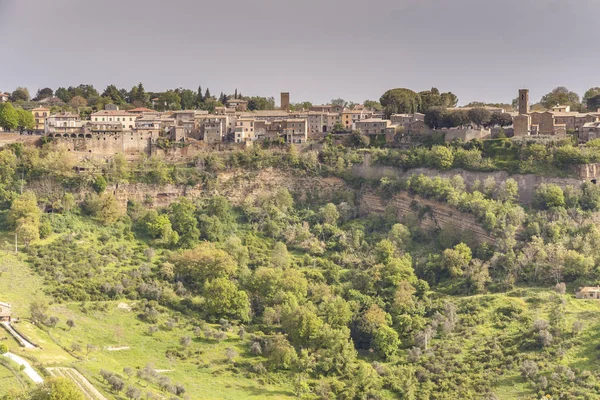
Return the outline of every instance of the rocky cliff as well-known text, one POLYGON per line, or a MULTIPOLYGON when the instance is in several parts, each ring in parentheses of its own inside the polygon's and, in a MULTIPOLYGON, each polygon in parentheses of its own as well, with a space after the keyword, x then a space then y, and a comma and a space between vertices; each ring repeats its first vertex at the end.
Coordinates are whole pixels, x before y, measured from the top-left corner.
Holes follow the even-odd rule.
POLYGON ((587 179, 547 177, 530 174, 516 174, 512 175, 505 171, 489 172, 477 172, 467 171, 460 169, 454 169, 446 171, 442 171, 429 168, 417 168, 404 171, 399 168, 375 165, 370 165, 366 163, 354 165, 352 172, 355 175, 367 179, 374 179, 378 180, 385 176, 394 176, 400 178, 407 178, 413 175, 423 174, 432 177, 439 176, 445 178, 450 178, 456 175, 462 176, 469 189, 477 180, 482 181, 489 177, 495 178, 497 185, 509 178, 516 180, 519 187, 519 199, 522 203, 529 204, 532 202, 534 193, 539 185, 543 183, 549 183, 556 184, 562 187, 571 186, 578 187, 587 179))
POLYGON ((357 190, 348 185, 344 180, 336 177, 321 177, 299 173, 295 171, 269 168, 257 171, 234 170, 218 174, 217 184, 208 187, 200 185, 194 186, 131 184, 122 184, 106 189, 112 192, 123 207, 131 200, 144 203, 157 208, 166 207, 183 195, 195 199, 217 194, 227 197, 233 204, 240 205, 248 199, 253 199, 263 193, 273 192, 280 188, 285 187, 300 201, 323 203, 342 198, 355 200, 360 214, 364 216, 373 213, 383 213, 390 204, 394 209, 400 220, 409 215, 415 215, 417 208, 428 210, 419 217, 420 227, 426 231, 436 230, 449 225, 459 231, 469 231, 477 241, 493 242, 494 240, 472 215, 460 212, 444 204, 403 193, 396 193, 390 198, 384 199, 372 190, 368 189, 357 190))

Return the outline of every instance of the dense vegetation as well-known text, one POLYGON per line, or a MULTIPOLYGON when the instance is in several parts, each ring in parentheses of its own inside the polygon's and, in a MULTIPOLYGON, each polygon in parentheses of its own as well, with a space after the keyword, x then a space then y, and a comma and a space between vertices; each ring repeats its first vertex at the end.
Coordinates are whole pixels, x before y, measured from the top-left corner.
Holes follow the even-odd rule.
MULTIPOLYGON (((107 163, 89 164, 76 174, 74 160, 48 143, 41 149, 15 146, 0 151, 2 222, 5 231, 16 231, 30 267, 45 280, 46 291, 57 303, 80 303, 86 311, 90 303, 98 313, 111 301, 135 300, 134 313, 149 335, 187 325, 193 334, 174 336, 165 356, 180 363, 196 358, 192 337, 207 342, 220 342, 237 333, 244 356, 232 347, 226 350, 232 373, 290 385, 297 396, 305 398, 401 398, 412 399, 497 398, 499 381, 510 376, 526 380, 531 399, 548 394, 562 398, 599 397, 598 373, 568 365, 569 351, 579 345, 585 325, 568 316, 566 287, 600 282, 598 239, 600 234, 593 217, 600 208, 600 191, 594 184, 563 188, 548 183, 538 187, 533 204, 519 204, 516 180, 466 182, 459 176, 448 178, 414 175, 404 179, 386 177, 375 182, 352 177, 349 167, 369 152, 376 163, 412 168, 422 165, 444 170, 454 167, 483 171, 499 168, 513 160, 520 165, 553 165, 557 167, 597 160, 597 147, 577 148, 568 144, 540 145, 493 141, 407 150, 356 150, 327 144, 321 152, 279 148, 204 154, 185 164, 169 164, 158 158, 143 159, 130 165, 119 155, 107 163), (269 167, 285 170, 292 176, 337 176, 345 180, 347 188, 310 198, 284 188, 260 191, 236 204, 220 194, 220 172, 244 170, 248 173, 269 167), (195 185, 201 183, 204 193, 196 198, 181 197, 164 208, 152 208, 152 197, 122 207, 108 188, 124 182, 195 185), (451 225, 425 231, 420 222, 434 211, 418 203, 421 198, 437 201, 474 218, 494 240, 485 240, 451 225), (385 213, 365 215, 359 210, 360 192, 369 191, 384 199, 385 213), (392 199, 400 191, 415 196, 412 211, 399 216, 392 199), (555 292, 524 292, 523 286, 555 288, 555 292)), ((108 389, 135 399, 138 388, 123 375, 137 375, 139 381, 170 394, 186 396, 184 384, 156 375, 151 367, 135 371, 103 370, 99 378, 108 389)), ((43 302, 34 302, 31 309, 31 320, 51 331, 62 317, 52 314, 43 302)), ((76 355, 86 354, 79 344, 68 350, 76 355)))

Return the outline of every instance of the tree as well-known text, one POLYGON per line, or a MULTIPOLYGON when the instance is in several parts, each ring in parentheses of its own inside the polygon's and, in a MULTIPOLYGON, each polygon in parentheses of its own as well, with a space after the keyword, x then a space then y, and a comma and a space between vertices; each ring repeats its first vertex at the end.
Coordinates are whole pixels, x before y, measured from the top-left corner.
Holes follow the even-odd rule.
POLYGON ((242 290, 238 290, 236 284, 227 278, 221 277, 208 282, 204 286, 203 295, 205 300, 204 307, 209 317, 216 319, 224 317, 238 319, 244 321, 248 321, 250 316, 250 305, 247 293, 242 290))
POLYGON ((34 100, 39 101, 40 101, 46 98, 53 97, 54 93, 52 89, 50 88, 44 88, 42 89, 38 89, 36 96, 34 100))
POLYGON ((45 323, 48 318, 47 312, 48 310, 48 305, 45 300, 39 298, 35 298, 30 304, 30 318, 33 324, 41 324, 45 323))
POLYGON ((68 103, 70 100, 71 96, 67 89, 64 88, 64 87, 60 87, 56 90, 55 94, 59 99, 65 103, 68 103))
POLYGON ((452 249, 446 249, 442 254, 442 265, 444 269, 448 271, 451 277, 457 277, 462 276, 463 272, 471 261, 472 255, 471 249, 464 243, 460 243, 452 249))
POLYGON ((479 126, 487 126, 490 122, 492 115, 490 111, 484 108, 474 108, 468 111, 468 117, 471 122, 479 126))
POLYGON ((370 141, 368 137, 364 135, 358 130, 353 130, 349 136, 345 138, 344 143, 345 146, 355 148, 364 148, 369 146, 370 141))
POLYGON ((30 111, 25 110, 21 108, 16 109, 16 110, 18 117, 18 127, 21 132, 25 130, 29 130, 33 129, 35 125, 35 121, 33 115, 30 111))
POLYGON ((198 228, 198 222, 195 215, 196 208, 189 198, 183 196, 178 202, 172 203, 169 207, 167 213, 171 222, 172 227, 179 235, 179 245, 184 248, 191 248, 196 244, 200 236, 200 232, 198 228))
POLYGON ((377 101, 369 100, 365 100, 363 104, 365 108, 375 111, 379 111, 383 110, 383 106, 377 101))
POLYGON ((454 161, 454 157, 452 151, 448 148, 444 146, 433 146, 430 152, 430 162, 433 167, 438 168, 443 170, 451 168, 454 161))
POLYGON ((25 192, 13 201, 8 216, 8 220, 9 226, 15 229, 15 230, 26 229, 29 236, 31 239, 31 230, 37 230, 39 235, 40 220, 42 213, 37 204, 37 198, 33 192, 25 192), (28 228, 23 228, 25 226, 28 228))
POLYGON ((207 88, 204 96, 204 102, 205 102, 210 99, 212 98, 209 88, 207 88))
POLYGON ((340 216, 339 212, 334 204, 329 203, 320 209, 319 213, 324 224, 336 225, 338 220, 340 216))
POLYGON ((168 91, 160 94, 158 98, 157 108, 161 111, 172 110, 181 110, 181 99, 180 95, 176 92, 172 90, 168 90, 168 91))
POLYGON ((338 99, 332 99, 330 102, 331 105, 340 107, 345 108, 347 107, 348 103, 348 102, 341 98, 336 98, 338 99))
POLYGON ((125 103, 125 99, 122 94, 120 90, 114 85, 109 85, 104 91, 102 95, 102 97, 106 97, 111 99, 114 104, 119 105, 123 104, 125 103))
POLYGON ((195 104, 197 108, 201 108, 202 103, 203 105, 204 99, 203 94, 201 86, 199 86, 196 95, 196 99, 195 104))
POLYGON ((564 192, 560 186, 553 184, 541 184, 536 191, 534 195, 534 204, 537 208, 542 209, 552 209, 564 207, 566 203, 565 202, 564 192))
POLYGON ((272 253, 271 257, 271 261, 274 267, 279 268, 285 268, 289 267, 291 260, 287 248, 285 244, 281 242, 277 242, 274 247, 272 253))
POLYGON ((590 112, 594 112, 600 109, 600 94, 599 94, 592 97, 586 99, 586 107, 590 112))
POLYGON ((19 125, 19 115, 11 103, 4 103, 0 105, 0 127, 6 130, 15 130, 19 125))
POLYGON ((213 243, 203 242, 192 249, 183 251, 171 257, 171 261, 175 266, 175 272, 190 288, 200 290, 207 280, 212 280, 223 277, 228 279, 236 275, 238 270, 238 266, 233 257, 223 250, 216 248, 213 243))
POLYGON ((457 96, 450 92, 441 94, 437 88, 432 88, 431 90, 419 92, 419 95, 421 99, 421 103, 420 107, 419 112, 423 112, 427 111, 430 107, 439 107, 450 108, 455 107, 458 101, 457 96))
POLYGON ((510 114, 506 113, 492 113, 489 124, 491 126, 497 126, 504 127, 512 125, 513 121, 512 122, 512 117, 510 114))
POLYGON ((13 91, 9 98, 12 102, 22 101, 25 102, 30 100, 30 95, 28 89, 24 87, 16 87, 18 88, 14 91, 13 91))
POLYGON ((118 202, 112 193, 104 193, 98 196, 96 193, 86 196, 84 203, 84 209, 91 215, 104 225, 108 225, 112 224, 118 220, 122 213, 118 202))
POLYGON ((69 318, 66 322, 66 323, 69 328, 70 331, 74 326, 75 328, 75 324, 74 320, 70 319, 69 318))
POLYGON ((82 96, 77 95, 72 98, 71 99, 69 102, 70 106, 76 109, 79 108, 86 107, 87 105, 87 100, 82 96))
POLYGON ((401 343, 397 332, 393 329, 387 326, 383 325, 378 328, 375 332, 374 337, 374 342, 375 348, 379 355, 387 359, 395 355, 397 352, 401 343))
POLYGON ((540 102, 545 108, 550 109, 558 105, 568 105, 575 108, 579 108, 580 104, 580 100, 578 95, 574 92, 570 91, 565 87, 557 87, 545 95, 541 98, 540 102))
POLYGON ((446 119, 446 115, 447 113, 445 108, 441 107, 431 107, 424 112, 424 122, 429 128, 433 129, 437 129, 445 127, 446 119))
POLYGON ((388 118, 393 114, 406 113, 412 114, 418 112, 421 108, 421 100, 420 95, 409 89, 400 88, 396 89, 391 89, 384 93, 380 99, 380 103, 384 108, 385 113, 388 118))
POLYGON ((188 89, 180 89, 182 88, 178 89, 178 90, 181 100, 181 105, 182 109, 186 110, 193 109, 196 99, 196 95, 192 90, 188 89))
POLYGON ((84 400, 85 398, 81 391, 78 389, 77 385, 67 378, 59 377, 54 378, 49 378, 43 383, 36 387, 33 391, 30 398, 32 400, 84 400))
POLYGON ((140 390, 133 386, 128 386, 126 390, 125 394, 129 399, 134 400, 138 400, 141 398, 141 394, 140 390))

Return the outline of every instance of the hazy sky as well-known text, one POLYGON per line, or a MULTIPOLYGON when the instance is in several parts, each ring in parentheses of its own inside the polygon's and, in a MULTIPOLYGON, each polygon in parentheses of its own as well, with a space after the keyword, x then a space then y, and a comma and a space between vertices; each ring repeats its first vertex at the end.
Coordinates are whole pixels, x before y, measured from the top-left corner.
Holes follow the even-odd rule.
POLYGON ((470 101, 511 102, 520 87, 530 87, 533 102, 556 86, 566 86, 582 95, 587 88, 600 85, 597 18, 600 13, 600 0, 561 1, 547 0, 263 0, 173 0, 168 2, 151 0, 0 0, 0 31, 2 53, 0 64, 0 90, 11 91, 17 86, 28 86, 33 95, 39 87, 56 87, 91 83, 100 91, 109 84, 129 88, 141 81, 150 92, 180 87, 211 89, 212 94, 232 93, 236 87, 245 95, 274 96, 279 102, 279 91, 290 91, 292 102, 308 100, 318 104, 339 97, 357 102, 377 98, 388 88, 406 87, 419 91, 434 87, 457 94, 462 105, 470 101))

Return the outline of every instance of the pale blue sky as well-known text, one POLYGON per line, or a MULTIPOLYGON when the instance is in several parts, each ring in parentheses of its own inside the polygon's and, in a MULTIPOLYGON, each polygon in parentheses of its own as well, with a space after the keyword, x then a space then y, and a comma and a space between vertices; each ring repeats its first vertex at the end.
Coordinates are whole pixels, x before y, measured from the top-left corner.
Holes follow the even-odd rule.
POLYGON ((461 105, 470 101, 511 102, 520 87, 530 87, 533 102, 556 86, 566 86, 582 95, 587 88, 600 85, 597 20, 600 10, 600 1, 506 0, 501 2, 486 0, 226 0, 173 0, 169 2, 150 0, 52 0, 0 0, 0 35, 2 42, 0 69, 0 90, 11 91, 17 86, 28 86, 33 95, 39 87, 56 87, 90 83, 100 90, 110 84, 128 88, 142 80, 147 90, 160 91, 181 86, 196 89, 199 84, 217 94, 222 91, 232 93, 236 87, 245 95, 279 96, 280 91, 290 91, 292 103, 305 100, 320 103, 339 97, 358 102, 379 98, 386 89, 403 86, 419 91, 434 87, 458 94, 461 105))

